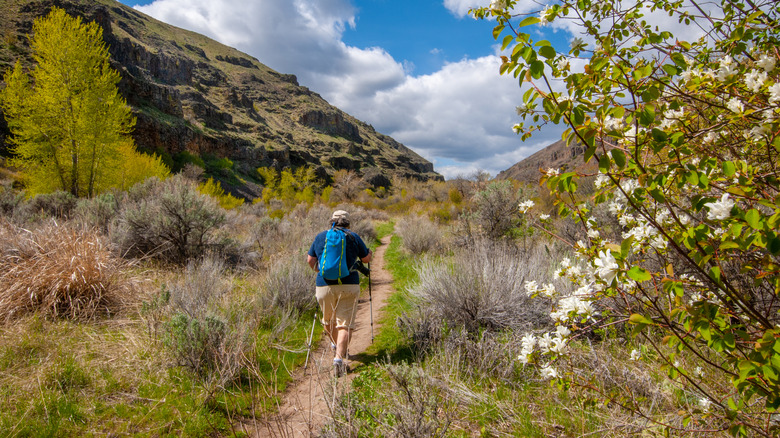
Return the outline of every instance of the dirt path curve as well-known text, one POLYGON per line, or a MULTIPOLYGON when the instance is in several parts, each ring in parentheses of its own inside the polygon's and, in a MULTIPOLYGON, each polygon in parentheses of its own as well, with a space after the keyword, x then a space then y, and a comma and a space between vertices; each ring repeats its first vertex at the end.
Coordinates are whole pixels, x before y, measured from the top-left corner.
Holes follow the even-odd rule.
MULTIPOLYGON (((333 354, 330 349, 330 341, 324 333, 318 346, 310 355, 307 370, 299 369, 294 373, 293 380, 283 398, 279 408, 279 413, 259 421, 249 434, 254 437, 293 437, 297 438, 317 436, 322 427, 331 416, 331 409, 339 393, 347 390, 354 374, 348 374, 346 378, 334 379, 332 361, 333 354)), ((373 301, 374 334, 378 334, 379 326, 378 321, 383 308, 392 291, 392 277, 385 267, 384 255, 390 241, 390 236, 381 239, 381 245, 376 248, 371 266, 371 286, 373 301)), ((362 291, 358 306, 355 327, 349 348, 350 366, 353 370, 359 363, 355 361, 354 356, 365 351, 371 344, 370 308, 367 288, 362 291)))

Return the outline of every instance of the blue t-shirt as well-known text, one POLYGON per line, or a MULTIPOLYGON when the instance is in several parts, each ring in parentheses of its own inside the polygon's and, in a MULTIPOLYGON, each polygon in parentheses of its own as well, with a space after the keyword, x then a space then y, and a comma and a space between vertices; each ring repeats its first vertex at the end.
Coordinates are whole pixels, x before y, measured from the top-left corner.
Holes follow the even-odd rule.
MULTIPOLYGON (((356 262, 358 258, 365 258, 369 253, 368 248, 359 236, 349 230, 345 229, 346 237, 346 260, 348 266, 352 272, 348 276, 341 279, 341 284, 359 284, 359 275, 357 271, 352 271, 352 268, 356 262)), ((315 238, 307 254, 318 259, 318 263, 324 251, 326 239, 327 230, 318 234, 315 238)), ((316 286, 323 286, 339 284, 339 280, 325 280, 318 271, 316 278, 316 286)))

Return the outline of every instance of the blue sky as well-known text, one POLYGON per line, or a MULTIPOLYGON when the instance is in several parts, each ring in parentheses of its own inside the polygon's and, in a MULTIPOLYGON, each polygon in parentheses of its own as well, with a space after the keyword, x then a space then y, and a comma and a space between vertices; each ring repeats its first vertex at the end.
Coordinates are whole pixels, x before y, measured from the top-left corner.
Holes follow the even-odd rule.
MULTIPOLYGON (((167 23, 198 32, 250 54, 278 72, 296 74, 300 83, 317 92, 334 105, 403 143, 434 163, 435 170, 450 178, 469 175, 479 169, 495 174, 561 137, 562 128, 552 127, 524 143, 510 129, 518 121, 514 110, 523 92, 514 78, 500 76, 496 43, 491 36, 493 22, 474 20, 466 14, 469 7, 489 4, 489 0, 170 0, 143 1, 121 0, 126 4, 167 23)), ((547 30, 556 41, 565 45, 572 34, 560 28, 547 30)), ((533 13, 543 7, 529 0, 522 12, 533 13)))

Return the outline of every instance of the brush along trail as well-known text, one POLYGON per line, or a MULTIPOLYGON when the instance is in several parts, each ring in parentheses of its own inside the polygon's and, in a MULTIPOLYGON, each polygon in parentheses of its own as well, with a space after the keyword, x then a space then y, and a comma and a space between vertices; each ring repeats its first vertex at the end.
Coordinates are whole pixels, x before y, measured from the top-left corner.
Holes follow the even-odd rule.
MULTIPOLYGON (((278 412, 261 419, 245 421, 240 427, 251 437, 305 437, 318 436, 322 427, 332 416, 332 409, 338 396, 349 390, 350 384, 355 375, 354 371, 339 379, 335 379, 332 363, 333 354, 330 348, 330 340, 324 332, 320 341, 314 340, 307 368, 302 367, 294 372, 292 381, 283 395, 278 407, 278 412)), ((380 315, 392 290, 392 276, 385 268, 384 254, 390 242, 391 236, 385 236, 375 251, 371 266, 371 288, 373 300, 374 335, 378 334, 380 315)), ((350 357, 349 366, 353 370, 361 364, 356 360, 356 356, 366 351, 372 341, 369 292, 367 287, 361 291, 353 333, 348 352, 350 357)))

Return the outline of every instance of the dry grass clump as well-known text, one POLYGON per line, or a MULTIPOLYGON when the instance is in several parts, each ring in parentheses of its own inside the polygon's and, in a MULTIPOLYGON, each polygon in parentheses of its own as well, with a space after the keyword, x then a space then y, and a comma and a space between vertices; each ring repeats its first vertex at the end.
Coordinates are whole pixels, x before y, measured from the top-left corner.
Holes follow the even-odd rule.
POLYGON ((289 254, 284 257, 277 257, 271 265, 264 282, 263 288, 271 301, 272 306, 283 310, 294 311, 300 314, 317 307, 314 290, 313 274, 303 254, 289 254))
POLYGON ((119 311, 127 302, 133 286, 121 273, 126 264, 113 255, 103 237, 94 231, 75 229, 52 222, 32 230, 24 230, 5 221, 0 221, 0 282, 3 286, 0 297, 0 318, 7 320, 26 313, 40 312, 46 315, 85 319, 91 318, 100 313, 113 313, 119 311))
POLYGON ((429 260, 423 262, 419 268, 419 281, 409 291, 420 301, 420 306, 433 320, 452 328, 462 328, 471 334, 483 329, 494 331, 506 329, 524 329, 549 325, 549 308, 543 300, 529 298, 524 288, 524 281, 548 270, 545 256, 537 252, 525 252, 506 244, 483 241, 457 253, 451 263, 429 260))
POLYGON ((411 215, 404 218, 397 224, 396 229, 403 242, 403 247, 412 254, 416 255, 437 250, 441 244, 442 238, 442 234, 438 226, 424 216, 415 216, 411 215))

